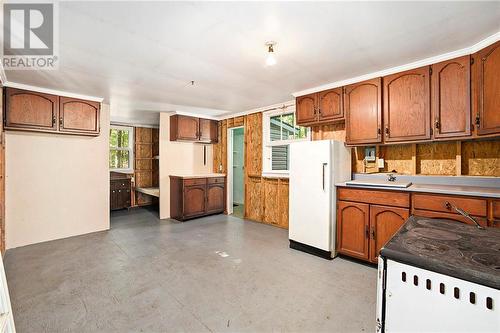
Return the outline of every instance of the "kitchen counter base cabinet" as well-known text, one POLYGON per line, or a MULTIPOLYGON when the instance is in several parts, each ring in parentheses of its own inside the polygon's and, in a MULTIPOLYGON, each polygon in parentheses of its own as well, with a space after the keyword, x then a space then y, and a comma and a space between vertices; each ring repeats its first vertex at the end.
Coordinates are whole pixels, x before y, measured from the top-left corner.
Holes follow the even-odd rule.
POLYGON ((174 176, 170 176, 170 214, 172 218, 182 221, 190 219, 224 212, 225 208, 225 200, 226 196, 225 189, 225 177, 193 178, 186 178, 174 176))
POLYGON ((110 182, 110 209, 115 210, 127 208, 131 208, 131 180, 128 178, 124 178, 122 179, 112 179, 110 182))

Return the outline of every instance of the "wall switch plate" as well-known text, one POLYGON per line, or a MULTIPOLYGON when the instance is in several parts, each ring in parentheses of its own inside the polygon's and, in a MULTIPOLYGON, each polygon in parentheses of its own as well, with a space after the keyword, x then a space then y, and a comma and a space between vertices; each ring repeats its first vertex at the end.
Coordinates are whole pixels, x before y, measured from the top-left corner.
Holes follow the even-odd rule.
POLYGON ((384 167, 384 160, 383 158, 379 158, 377 161, 377 165, 379 169, 385 168, 384 167))

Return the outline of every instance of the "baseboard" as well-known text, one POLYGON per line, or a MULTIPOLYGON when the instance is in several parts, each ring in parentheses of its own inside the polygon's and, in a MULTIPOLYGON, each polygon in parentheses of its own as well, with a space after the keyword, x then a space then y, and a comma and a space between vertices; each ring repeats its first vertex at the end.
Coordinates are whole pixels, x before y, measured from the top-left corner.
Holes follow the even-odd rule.
POLYGON ((289 239, 290 244, 290 248, 297 250, 317 256, 328 260, 333 260, 331 251, 327 251, 308 245, 289 239))

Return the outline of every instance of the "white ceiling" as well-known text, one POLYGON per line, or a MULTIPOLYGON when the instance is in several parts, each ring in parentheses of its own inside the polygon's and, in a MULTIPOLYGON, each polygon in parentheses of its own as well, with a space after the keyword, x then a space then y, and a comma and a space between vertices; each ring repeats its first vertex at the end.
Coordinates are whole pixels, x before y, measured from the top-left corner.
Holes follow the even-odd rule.
POLYGON ((111 106, 113 120, 151 123, 157 122, 157 111, 187 111, 215 116, 243 111, 292 99, 293 92, 412 62, 467 47, 495 33, 500 31, 500 2, 180 2, 61 2, 59 7, 60 27, 60 67, 58 71, 6 71, 7 81, 81 94, 103 97, 111 106), (264 43, 269 40, 278 41, 275 50, 278 63, 273 67, 264 67, 266 52, 264 43))

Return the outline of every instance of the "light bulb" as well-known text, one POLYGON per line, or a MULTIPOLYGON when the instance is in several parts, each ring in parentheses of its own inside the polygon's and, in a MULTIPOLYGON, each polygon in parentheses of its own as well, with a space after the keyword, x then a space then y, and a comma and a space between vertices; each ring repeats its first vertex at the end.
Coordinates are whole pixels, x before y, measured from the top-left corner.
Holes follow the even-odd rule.
POLYGON ((275 65, 277 61, 276 62, 276 58, 275 58, 273 53, 269 53, 266 59, 266 64, 267 66, 271 66, 275 65))

